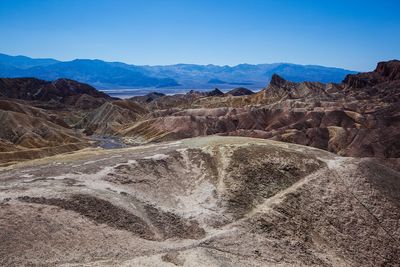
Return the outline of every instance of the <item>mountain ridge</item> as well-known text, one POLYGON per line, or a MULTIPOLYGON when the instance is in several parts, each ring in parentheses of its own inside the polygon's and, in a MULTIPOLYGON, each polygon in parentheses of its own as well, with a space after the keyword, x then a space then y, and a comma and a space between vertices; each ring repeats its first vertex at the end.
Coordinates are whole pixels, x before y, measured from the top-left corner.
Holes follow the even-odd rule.
POLYGON ((212 88, 217 85, 223 89, 230 89, 236 85, 244 85, 254 90, 262 88, 271 78, 274 73, 278 74, 286 79, 297 82, 306 81, 331 82, 341 82, 347 74, 355 74, 355 71, 338 68, 313 65, 302 65, 290 63, 250 64, 240 64, 233 66, 226 65, 222 66, 212 64, 204 65, 190 64, 156 65, 136 65, 119 62, 109 62, 97 59, 77 59, 69 61, 61 61, 53 59, 36 59, 23 56, 11 56, 0 53, 0 77, 11 78, 32 77, 47 80, 53 80, 61 78, 66 78, 89 84, 98 88, 189 88, 193 89, 212 88))

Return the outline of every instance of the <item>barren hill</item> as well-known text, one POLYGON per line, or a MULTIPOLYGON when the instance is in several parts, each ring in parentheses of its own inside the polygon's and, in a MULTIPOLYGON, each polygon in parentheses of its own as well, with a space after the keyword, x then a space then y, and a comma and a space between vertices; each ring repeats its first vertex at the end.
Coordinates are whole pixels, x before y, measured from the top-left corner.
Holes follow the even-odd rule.
POLYGON ((400 234, 398 224, 400 220, 400 174, 370 159, 343 158, 325 151, 298 145, 258 139, 235 137, 217 137, 213 136, 116 150, 87 150, 24 163, 0 169, 0 266, 38 265, 79 266, 399 266, 400 234))
POLYGON ((277 75, 273 75, 271 82, 266 88, 255 94, 242 96, 210 97, 187 95, 160 97, 146 105, 153 115, 128 127, 119 134, 129 139, 156 141, 169 140, 214 134, 259 137, 311 146, 327 150, 342 155, 362 157, 371 156, 386 158, 398 158, 400 154, 400 127, 399 123, 400 105, 400 82, 399 78, 400 62, 396 61, 380 62, 375 71, 348 76, 341 84, 325 84, 317 82, 290 82, 277 75))
POLYGON ((97 98, 111 99, 111 97, 104 93, 98 91, 94 88, 92 86, 67 79, 58 79, 53 82, 45 81, 33 78, 16 78, 12 79, 8 78, 0 78, 0 96, 11 98, 27 100, 35 100, 48 101, 52 100, 56 101, 65 102, 70 98, 85 94, 97 98))
POLYGON ((93 143, 90 136, 86 136, 87 133, 99 132, 103 134, 109 132, 114 133, 113 129, 117 127, 120 122, 132 122, 136 118, 147 111, 135 102, 116 100, 88 85, 65 79, 60 79, 52 82, 29 78, 17 78, 13 79, 3 78, 0 81, 0 119, 1 123, 0 134, 0 164, 10 164, 16 161, 38 158, 77 150, 88 147, 93 143))
MULTIPOLYGON (((267 87, 254 94, 242 87, 224 95, 219 89, 208 92, 191 91, 185 94, 169 95, 154 93, 147 96, 123 100, 114 99, 88 85, 65 79, 49 82, 30 78, 0 79, 0 109, 3 113, 3 129, 0 129, 0 146, 3 151, 14 151, 20 149, 41 149, 42 153, 12 155, 13 160, 32 158, 78 149, 94 143, 92 135, 104 138, 117 138, 128 145, 175 140, 199 136, 214 135, 242 136, 263 138, 311 146, 346 156, 390 158, 395 160, 400 154, 400 127, 399 123, 400 105, 400 61, 393 60, 388 62, 380 62, 373 72, 350 75, 340 84, 325 84, 318 82, 298 82, 287 81, 275 73, 267 87), (66 145, 68 149, 56 150, 54 147, 66 145), (32 131, 38 124, 42 125, 40 130, 32 131)), ((6 162, 9 154, 0 154, 1 161, 6 162)))

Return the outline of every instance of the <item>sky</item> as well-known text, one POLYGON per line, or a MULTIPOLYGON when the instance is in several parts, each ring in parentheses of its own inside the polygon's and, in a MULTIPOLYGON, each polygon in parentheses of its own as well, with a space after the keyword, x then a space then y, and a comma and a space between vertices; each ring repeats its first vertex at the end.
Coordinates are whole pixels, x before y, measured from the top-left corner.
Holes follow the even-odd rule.
POLYGON ((61 60, 71 60, 77 58, 99 59, 141 65, 161 65, 183 63, 229 65, 286 62, 301 64, 311 64, 338 67, 360 71, 374 70, 377 62, 396 58, 400 60, 400 0, 383 0, 377 1, 359 0, 181 0, 0 0, 0 53, 38 57, 49 57, 61 60))

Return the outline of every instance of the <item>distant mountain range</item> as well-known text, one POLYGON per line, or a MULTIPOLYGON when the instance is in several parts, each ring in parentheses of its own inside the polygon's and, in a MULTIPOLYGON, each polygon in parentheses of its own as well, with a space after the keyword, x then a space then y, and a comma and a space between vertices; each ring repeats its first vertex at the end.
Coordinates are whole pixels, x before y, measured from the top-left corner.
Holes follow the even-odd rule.
POLYGON ((181 64, 161 66, 144 66, 132 65, 119 62, 108 62, 100 60, 77 59, 70 61, 59 61, 51 58, 35 59, 24 56, 12 56, 0 53, 0 77, 8 78, 27 77, 33 77, 45 80, 53 80, 61 78, 73 79, 103 89, 132 88, 188 88, 192 89, 201 88, 212 88, 216 87, 224 89, 242 86, 253 89, 263 88, 270 80, 273 74, 277 74, 286 79, 294 82, 311 81, 328 83, 329 82, 341 82, 347 74, 353 74, 357 72, 344 69, 319 66, 315 65, 301 65, 286 63, 262 64, 253 65, 249 64, 241 64, 234 66, 200 65, 190 64, 181 64))

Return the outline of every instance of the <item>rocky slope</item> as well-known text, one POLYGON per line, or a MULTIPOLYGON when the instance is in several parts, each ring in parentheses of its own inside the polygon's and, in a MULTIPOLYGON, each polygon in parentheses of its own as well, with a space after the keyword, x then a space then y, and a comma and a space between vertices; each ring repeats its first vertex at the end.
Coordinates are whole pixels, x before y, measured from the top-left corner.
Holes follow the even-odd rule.
POLYGON ((234 96, 238 96, 251 95, 255 93, 250 90, 246 88, 242 87, 238 87, 238 88, 233 89, 227 92, 226 95, 234 96))
POLYGON ((123 128, 139 119, 142 115, 146 113, 146 110, 135 102, 127 100, 118 100, 111 102, 107 102, 98 108, 95 109, 86 114, 86 115, 74 126, 78 128, 85 129, 85 132, 91 134, 95 133, 99 135, 117 135, 123 128))
POLYGON ((31 78, 17 78, 13 79, 7 78, 0 78, 0 96, 10 98, 28 100, 51 101, 58 101, 64 103, 74 103, 76 99, 82 95, 88 95, 97 98, 112 99, 106 94, 98 91, 89 85, 66 79, 59 79, 52 82, 31 78))
POLYGON ((330 151, 342 155, 362 157, 369 156, 388 158, 398 158, 400 154, 400 127, 399 123, 400 99, 399 61, 380 62, 374 72, 350 75, 340 84, 325 84, 314 82, 304 82, 298 83, 287 81, 277 75, 273 76, 270 85, 256 94, 244 96, 208 97, 189 95, 160 97, 146 105, 154 115, 125 129, 121 135, 142 140, 156 141, 176 139, 213 134, 247 136, 264 138, 312 146, 330 151))
POLYGON ((348 76, 341 84, 325 84, 317 82, 296 82, 288 81, 275 74, 267 87, 254 94, 244 88, 239 88, 225 94, 218 89, 208 92, 191 91, 185 94, 171 95, 164 95, 156 93, 125 100, 114 99, 88 85, 65 79, 49 82, 29 78, 0 80, 0 94, 4 107, 0 107, 3 113, 5 128, 0 130, 0 149, 7 151, 22 149, 39 149, 72 143, 90 143, 93 135, 103 138, 120 138, 127 144, 139 144, 210 135, 247 136, 307 145, 326 150, 344 156, 385 158, 396 161, 400 155, 400 127, 399 123, 400 105, 400 61, 393 60, 388 62, 380 62, 375 71, 348 76), (19 120, 23 123, 17 125, 16 111, 19 116, 29 117, 19 120), (42 124, 42 131, 34 132, 38 124, 42 124), (10 110, 11 102, 16 102, 14 110, 10 110), (21 140, 24 130, 28 133, 21 140), (26 148, 20 144, 29 144, 26 148), (52 142, 45 141, 48 137, 52 142))
POLYGON ((142 96, 138 96, 130 98, 132 100, 141 103, 149 103, 160 97, 165 96, 165 94, 158 92, 152 92, 142 96))
POLYGON ((259 139, 214 136, 115 150, 94 149, 19 164, 0 169, 0 266, 28 266, 32 265, 59 266, 399 266, 400 174, 370 159, 343 158, 322 150, 302 146, 259 139))
POLYGON ((63 119, 57 114, 53 112, 49 112, 43 109, 32 106, 23 101, 19 102, 10 100, 0 99, 0 119, 1 123, 0 136, 0 165, 5 163, 9 164, 15 161, 30 159, 67 152, 84 148, 89 144, 84 139, 80 133, 69 127, 63 119))
POLYGON ((382 62, 378 63, 377 68, 372 72, 363 73, 351 75, 346 76, 344 83, 347 87, 352 88, 358 88, 369 87, 374 86, 381 83, 393 81, 400 80, 400 60, 393 60, 388 62, 382 62))
POLYGON ((96 133, 101 134, 114 133, 121 123, 132 123, 139 115, 144 113, 145 109, 134 102, 116 100, 86 84, 82 84, 72 80, 62 79, 51 82, 30 78, 5 79, 0 79, 0 119, 2 126, 0 130, 0 164, 10 164, 16 161, 36 158, 73 151, 87 147, 91 144, 91 138, 85 135, 96 133))

